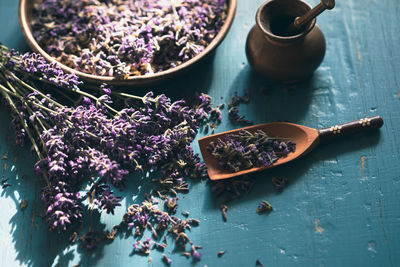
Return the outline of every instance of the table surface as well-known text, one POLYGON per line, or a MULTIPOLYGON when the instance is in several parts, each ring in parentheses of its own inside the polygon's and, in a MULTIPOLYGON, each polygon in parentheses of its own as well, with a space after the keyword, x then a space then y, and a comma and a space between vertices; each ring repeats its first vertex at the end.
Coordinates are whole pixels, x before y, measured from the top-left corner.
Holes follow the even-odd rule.
MULTIPOLYGON (((325 127, 369 116, 381 115, 385 122, 381 130, 367 135, 358 135, 321 146, 306 157, 284 167, 255 174, 256 186, 250 194, 229 204, 228 222, 221 219, 220 200, 214 198, 206 182, 190 184, 190 193, 181 197, 178 211, 189 210, 192 217, 201 220, 200 226, 192 229, 189 235, 196 244, 203 246, 201 263, 194 263, 175 252, 172 243, 165 251, 173 259, 173 266, 254 266, 257 258, 267 266, 290 266, 294 265, 315 266, 400 266, 400 260, 400 111, 400 0, 362 1, 354 0, 338 1, 335 9, 319 16, 318 23, 327 38, 327 49, 325 59, 311 80, 295 86, 270 85, 251 71, 244 53, 245 38, 255 21, 255 12, 262 1, 239 1, 236 17, 231 30, 213 57, 200 67, 181 78, 161 86, 167 94, 176 97, 193 94, 195 90, 210 94, 216 103, 227 103, 235 91, 242 92, 248 88, 252 94, 251 103, 240 106, 240 112, 257 123, 284 120, 316 128, 325 127), (258 202, 266 199, 276 208, 268 215, 259 215, 255 212, 258 202), (289 181, 287 188, 277 194, 271 183, 271 177, 286 177, 289 181), (226 254, 218 259, 218 250, 225 250, 226 254)), ((148 266, 148 258, 131 254, 133 237, 116 237, 113 243, 100 247, 89 255, 75 245, 67 245, 66 236, 47 232, 46 226, 40 217, 41 207, 39 195, 40 183, 32 168, 36 158, 26 148, 15 148, 8 111, 0 107, 0 156, 8 153, 8 160, 1 159, 0 177, 9 177, 12 187, 1 189, 0 244, 1 266, 72 266, 79 263, 83 266, 148 266), (22 199, 28 200, 28 209, 20 211, 19 204, 22 199)), ((18 25, 17 0, 0 0, 0 41, 13 48, 28 50, 18 25)), ((116 210, 116 216, 100 215, 101 223, 93 228, 108 229, 118 223, 127 205, 135 201, 140 201, 151 186, 132 177, 129 189, 124 194, 123 206, 116 210)), ((225 109, 218 132, 238 127, 230 123, 225 109)), ((160 252, 151 251, 152 266, 162 266, 160 252)), ((194 150, 199 151, 196 141, 194 150)))

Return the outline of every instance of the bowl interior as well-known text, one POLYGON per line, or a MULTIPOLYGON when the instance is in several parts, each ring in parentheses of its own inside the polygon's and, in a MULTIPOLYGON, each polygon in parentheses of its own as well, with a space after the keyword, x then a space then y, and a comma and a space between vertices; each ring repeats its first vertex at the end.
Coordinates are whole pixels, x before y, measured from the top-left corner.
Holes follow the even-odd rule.
POLYGON ((148 75, 134 76, 130 76, 126 79, 119 79, 114 77, 93 75, 73 69, 59 62, 40 47, 33 36, 31 26, 31 22, 33 18, 33 10, 34 4, 42 2, 40 0, 20 0, 19 11, 19 19, 21 28, 24 36, 28 44, 32 50, 42 55, 47 60, 51 62, 57 62, 60 67, 67 73, 73 73, 77 75, 86 82, 98 84, 106 83, 117 86, 122 85, 137 86, 150 85, 169 80, 179 75, 183 74, 199 63, 222 42, 228 31, 233 21, 236 10, 237 0, 227 0, 228 6, 227 16, 224 24, 217 35, 205 49, 203 52, 189 60, 176 67, 163 71, 148 75))

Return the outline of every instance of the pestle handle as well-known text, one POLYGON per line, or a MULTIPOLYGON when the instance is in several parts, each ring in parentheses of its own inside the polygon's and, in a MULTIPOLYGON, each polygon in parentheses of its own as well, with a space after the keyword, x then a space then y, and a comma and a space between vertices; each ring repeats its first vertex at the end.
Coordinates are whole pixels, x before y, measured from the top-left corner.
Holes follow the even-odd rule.
POLYGON ((335 5, 335 0, 321 0, 321 2, 316 6, 312 9, 310 10, 304 15, 296 18, 293 24, 296 29, 300 29, 301 28, 317 16, 327 9, 333 9, 335 5))
POLYGON ((352 134, 360 132, 373 130, 382 127, 383 123, 383 119, 379 116, 369 117, 351 122, 345 123, 346 124, 336 125, 331 127, 318 130, 319 134, 319 138, 321 143, 352 134))

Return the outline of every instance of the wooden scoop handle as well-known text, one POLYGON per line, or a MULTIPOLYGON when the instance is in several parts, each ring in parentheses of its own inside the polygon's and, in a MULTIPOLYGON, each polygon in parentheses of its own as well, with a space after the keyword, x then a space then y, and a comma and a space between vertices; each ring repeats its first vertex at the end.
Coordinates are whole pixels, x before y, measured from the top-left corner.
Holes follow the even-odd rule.
POLYGON ((318 129, 319 135, 319 139, 321 143, 327 141, 359 132, 364 131, 381 128, 383 124, 383 120, 379 115, 374 117, 369 117, 339 125, 336 125, 328 128, 318 129))

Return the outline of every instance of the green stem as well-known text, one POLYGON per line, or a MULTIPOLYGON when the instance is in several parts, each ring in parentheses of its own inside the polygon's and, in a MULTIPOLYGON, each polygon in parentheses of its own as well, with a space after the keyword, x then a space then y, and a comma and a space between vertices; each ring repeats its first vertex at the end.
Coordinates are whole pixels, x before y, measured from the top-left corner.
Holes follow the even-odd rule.
POLYGON ((126 97, 139 100, 144 101, 148 101, 154 103, 156 103, 156 100, 151 98, 143 97, 141 97, 125 93, 117 92, 112 92, 113 95, 117 95, 119 96, 126 97))
POLYGON ((2 91, 3 92, 9 94, 7 95, 11 95, 17 98, 21 97, 20 96, 13 92, 8 89, 1 84, 0 83, 0 88, 2 91))
POLYGON ((15 112, 18 116, 22 125, 26 132, 39 158, 39 159, 43 159, 43 157, 40 151, 39 150, 37 145, 25 121, 11 99, 6 93, 2 92, 3 97, 6 98, 7 101, 11 108, 14 109, 15 112))
POLYGON ((32 87, 28 84, 24 82, 15 75, 15 74, 8 71, 8 74, 12 76, 14 79, 20 83, 26 88, 32 91, 32 92, 36 92, 41 96, 59 107, 63 107, 64 106, 60 104, 44 94, 38 90, 32 87))
MULTIPOLYGON (((97 101, 95 102, 99 102, 99 98, 96 97, 86 92, 82 91, 79 89, 72 89, 72 91, 87 97, 91 99, 97 101)), ((116 115, 120 115, 119 111, 116 110, 107 104, 105 103, 103 103, 105 107, 106 107, 111 111, 115 113, 116 115)))

